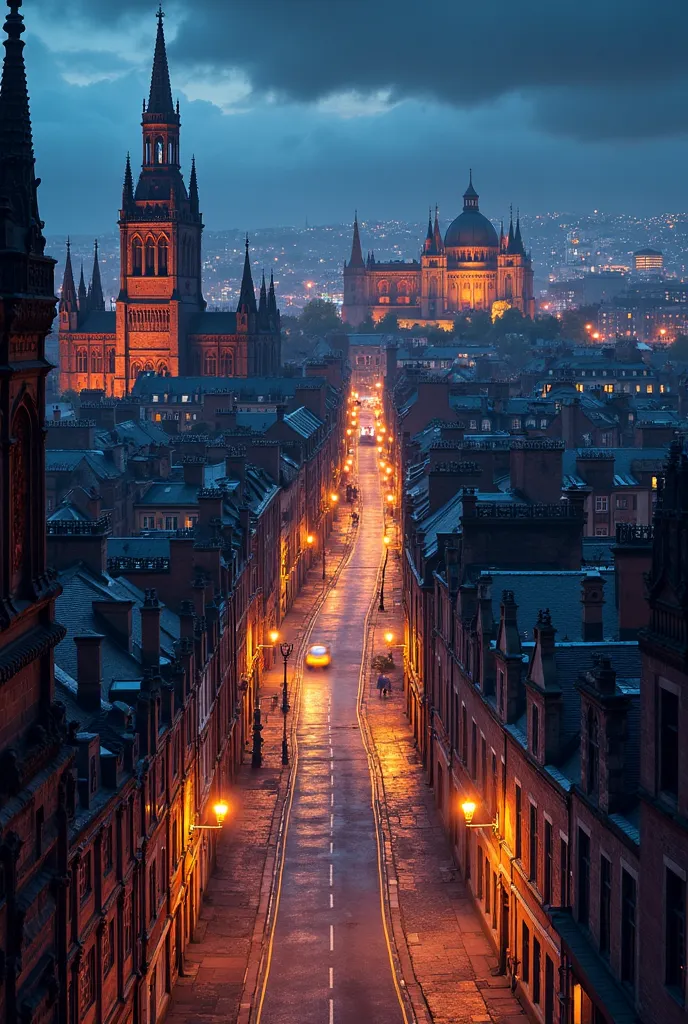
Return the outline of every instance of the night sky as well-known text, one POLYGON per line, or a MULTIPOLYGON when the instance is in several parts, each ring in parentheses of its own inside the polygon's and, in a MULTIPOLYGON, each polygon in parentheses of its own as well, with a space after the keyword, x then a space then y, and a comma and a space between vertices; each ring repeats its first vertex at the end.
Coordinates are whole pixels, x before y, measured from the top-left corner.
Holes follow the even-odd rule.
MULTIPOLYGON (((429 203, 439 202, 445 220, 458 213, 471 166, 484 213, 497 218, 507 213, 509 202, 526 212, 599 210, 644 215, 686 209, 686 168, 688 164, 688 2, 681 0, 441 0, 167 0, 165 22, 173 92, 181 100, 182 158, 186 180, 192 152, 196 154, 205 222, 214 229, 347 221, 356 206, 364 219, 423 219, 429 203)), ((156 24, 156 3, 146 0, 25 0, 26 53, 41 190, 41 210, 48 232, 104 232, 115 228, 126 151, 140 163, 140 110, 148 87, 156 24)))

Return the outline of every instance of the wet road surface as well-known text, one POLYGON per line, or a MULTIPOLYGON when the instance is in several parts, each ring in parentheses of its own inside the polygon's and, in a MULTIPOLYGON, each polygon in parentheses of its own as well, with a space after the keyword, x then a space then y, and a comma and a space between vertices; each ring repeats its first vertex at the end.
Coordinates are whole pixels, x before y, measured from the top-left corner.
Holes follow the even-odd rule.
MULTIPOLYGON (((270 1024, 405 1024, 394 977, 381 908, 378 856, 368 763, 356 713, 366 617, 374 591, 381 553, 383 528, 376 449, 364 446, 359 449, 359 489, 364 509, 352 557, 318 614, 311 640, 331 645, 333 666, 327 671, 304 672, 298 728, 298 767, 289 822, 283 875, 269 972, 260 1023, 270 1024)), ((338 514, 348 514, 345 505, 338 514)))

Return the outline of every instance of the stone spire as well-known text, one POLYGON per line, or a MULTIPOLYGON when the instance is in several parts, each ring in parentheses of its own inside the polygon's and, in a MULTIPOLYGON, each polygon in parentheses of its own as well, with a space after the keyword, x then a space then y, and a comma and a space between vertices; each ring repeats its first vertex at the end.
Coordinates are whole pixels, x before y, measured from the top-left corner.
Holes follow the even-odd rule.
POLYGON ((158 24, 151 80, 149 99, 146 113, 152 114, 175 115, 175 110, 172 97, 163 24, 164 14, 161 3, 157 12, 158 24))
POLYGON ((427 254, 432 250, 434 238, 433 233, 432 216, 432 212, 430 207, 429 210, 429 214, 428 227, 425 241, 424 246, 424 250, 427 254))
POLYGON ((439 216, 438 207, 436 204, 435 209, 435 215, 433 233, 433 238, 435 251, 440 255, 444 250, 444 246, 439 224, 439 216))
POLYGON ((37 190, 40 180, 35 178, 33 146, 28 93, 23 52, 24 43, 21 37, 24 30, 23 17, 18 13, 23 0, 6 0, 9 10, 3 27, 7 37, 4 41, 5 53, 0 84, 0 247, 29 254, 43 256, 45 245, 38 209, 37 190))
POLYGON ((355 216, 353 234, 352 248, 350 260, 348 265, 352 268, 364 268, 365 265, 363 260, 361 244, 356 211, 355 216))
POLYGON ((77 298, 72 266, 70 238, 67 238, 67 251, 59 309, 60 312, 77 313, 77 298))
POLYGON ((83 262, 81 263, 80 278, 78 290, 78 302, 79 312, 82 314, 88 310, 88 295, 85 283, 83 268, 83 262))
POLYGON ((517 218, 513 244, 515 253, 519 255, 525 255, 525 252, 521 234, 520 223, 520 216, 517 211, 517 218))
POLYGON ((257 307, 255 293, 251 270, 249 254, 249 240, 247 234, 245 242, 245 259, 239 300, 237 308, 237 312, 257 314, 257 307))
POLYGON ((197 176, 195 161, 195 156, 192 156, 191 170, 189 184, 189 195, 192 214, 196 216, 199 214, 199 200, 197 176))
POLYGON ((513 214, 513 210, 514 209, 510 208, 510 221, 508 234, 507 239, 506 252, 509 254, 514 254, 514 237, 513 214))
POLYGON ((267 293, 265 275, 264 269, 263 271, 260 289, 258 312, 262 315, 267 312, 267 293))
POLYGON ((470 169, 469 176, 469 184, 463 196, 464 202, 464 211, 471 210, 479 211, 479 195, 473 186, 472 177, 472 169, 470 169))
POLYGON ((270 318, 275 318, 278 314, 275 291, 273 274, 271 270, 269 290, 268 292, 267 307, 268 314, 270 318))
POLYGON ((130 210, 134 204, 134 196, 133 179, 130 160, 130 153, 127 154, 123 184, 122 199, 122 209, 126 211, 130 210))
POLYGON ((103 311, 105 307, 99 264, 98 251, 98 242, 96 238, 94 245, 94 260, 91 284, 89 290, 89 309, 95 311, 103 311))

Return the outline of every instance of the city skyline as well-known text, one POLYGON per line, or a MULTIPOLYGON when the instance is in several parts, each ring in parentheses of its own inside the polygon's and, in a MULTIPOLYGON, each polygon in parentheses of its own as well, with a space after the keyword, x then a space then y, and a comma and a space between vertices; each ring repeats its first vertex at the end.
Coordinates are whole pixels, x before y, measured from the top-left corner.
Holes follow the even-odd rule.
MULTIPOLYGON (((176 4, 169 3, 166 20, 173 90, 180 97, 184 134, 182 164, 187 180, 192 154, 196 153, 205 222, 221 228, 349 221, 355 207, 365 219, 419 219, 430 201, 446 211, 458 209, 468 167, 472 165, 495 214, 507 213, 510 202, 529 215, 551 209, 619 211, 632 208, 640 215, 682 208, 681 169, 688 153, 682 109, 685 83, 671 32, 658 59, 658 27, 673 9, 676 30, 688 15, 668 1, 649 14, 626 13, 623 25, 613 22, 614 3, 597 5, 588 26, 598 32, 592 43, 581 30, 587 11, 561 11, 546 35, 539 3, 524 18, 533 40, 504 13, 503 31, 491 35, 484 14, 443 14, 439 3, 425 13, 429 44, 410 61, 407 46, 394 48, 397 18, 388 17, 374 71, 367 57, 387 5, 379 4, 369 29, 355 38, 336 4, 323 19, 305 19, 309 4, 292 5, 286 24, 278 6, 267 5, 261 26, 246 22, 247 5, 235 4, 225 12, 211 3, 198 4, 190 21, 176 4), (578 56, 571 62, 588 70, 554 68, 563 35, 578 56), (333 67, 325 74, 313 54, 326 47, 333 67), (281 33, 290 57, 281 57, 274 38, 281 33), (313 67, 296 74, 306 50, 313 67), (456 52, 437 41, 456 37, 456 52), (334 46, 336 17, 343 21, 334 46), (469 34, 476 46, 463 45, 469 34), (219 49, 213 38, 227 40, 219 49)), ((27 35, 35 132, 42 142, 39 160, 54 168, 42 191, 45 214, 54 232, 103 232, 114 226, 110 197, 120 186, 121 168, 128 149, 136 168, 139 104, 149 85, 148 57, 154 30, 155 4, 131 0, 112 15, 99 5, 68 4, 56 17, 48 4, 39 3, 27 35)))

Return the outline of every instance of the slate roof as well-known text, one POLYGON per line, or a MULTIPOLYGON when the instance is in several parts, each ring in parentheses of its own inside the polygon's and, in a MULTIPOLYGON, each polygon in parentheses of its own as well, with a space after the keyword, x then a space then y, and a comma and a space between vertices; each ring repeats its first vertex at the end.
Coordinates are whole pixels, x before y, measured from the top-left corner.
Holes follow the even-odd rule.
MULTIPOLYGON (((498 619, 502 590, 513 590, 518 609, 518 626, 522 639, 532 640, 534 627, 540 609, 550 608, 553 626, 557 629, 556 642, 582 641, 582 628, 581 583, 586 571, 537 571, 533 570, 515 571, 488 568, 482 571, 488 572, 493 579, 492 590, 495 614, 498 619)), ((612 640, 618 637, 618 615, 615 603, 615 582, 613 569, 602 568, 599 574, 606 583, 604 591, 603 621, 604 637, 612 640)))
POLYGON ((301 436, 307 439, 314 435, 322 425, 322 421, 304 406, 302 406, 292 412, 284 415, 284 422, 287 423, 301 436))
POLYGON ((216 336, 233 335, 237 334, 236 317, 236 312, 214 311, 205 311, 192 315, 188 322, 187 329, 188 335, 212 335, 216 336))
POLYGON ((156 394, 161 397, 165 395, 178 397, 184 395, 193 396, 197 394, 230 393, 243 397, 254 396, 254 400, 275 401, 285 397, 293 396, 298 387, 315 387, 329 384, 324 377, 220 377, 198 376, 165 377, 152 373, 143 373, 137 379, 132 389, 132 397, 147 399, 156 394))
POLYGON ((145 493, 135 505, 147 507, 184 506, 198 503, 198 487, 188 485, 183 482, 153 482, 145 493))
POLYGON ((168 534, 152 535, 125 537, 108 537, 107 544, 107 558, 129 557, 134 558, 165 558, 170 556, 170 542, 168 534))
MULTIPOLYGON (((140 609, 144 601, 144 593, 123 577, 115 579, 107 574, 97 577, 80 564, 58 575, 63 591, 56 601, 56 619, 67 628, 67 635, 55 649, 55 663, 73 679, 77 679, 77 654, 74 636, 89 632, 104 634, 103 647, 103 699, 107 700, 110 683, 114 679, 139 680, 144 672, 140 661, 141 627, 140 609), (132 632, 133 650, 130 654, 107 631, 106 625, 93 611, 92 602, 99 600, 125 600, 134 602, 132 613, 132 632)), ((172 642, 180 637, 179 618, 162 604, 161 619, 161 657, 171 660, 173 656, 172 642)))
POLYGON ((46 472, 75 472, 82 464, 90 469, 99 480, 118 479, 123 474, 112 461, 107 458, 103 450, 46 449, 46 472))
MULTIPOLYGON (((661 448, 641 448, 625 447, 599 449, 614 456, 614 485, 618 487, 629 486, 641 486, 635 474, 640 472, 655 473, 662 470, 668 454, 668 446, 661 448)), ((585 481, 576 470, 576 457, 584 457, 589 450, 584 449, 568 449, 564 451, 562 460, 563 482, 565 488, 572 485, 585 486, 585 481)))
POLYGON ((78 507, 66 501, 61 503, 59 507, 48 517, 48 521, 56 522, 57 521, 89 521, 89 517, 82 512, 78 507))

